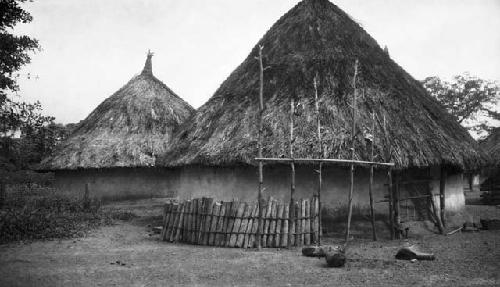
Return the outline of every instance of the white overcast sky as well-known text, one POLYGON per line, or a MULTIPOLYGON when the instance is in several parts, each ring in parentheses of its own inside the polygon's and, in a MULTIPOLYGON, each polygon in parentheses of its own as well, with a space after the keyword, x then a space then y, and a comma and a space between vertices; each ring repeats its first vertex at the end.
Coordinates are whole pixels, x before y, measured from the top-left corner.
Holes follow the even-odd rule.
MULTIPOLYGON (((81 121, 100 103, 126 83, 130 78, 141 71, 148 48, 154 52, 153 73, 188 102, 196 108, 203 104, 226 78, 245 58, 253 47, 275 21, 296 4, 299 0, 38 0, 23 5, 35 17, 32 23, 16 26, 15 33, 24 33, 39 39, 43 50, 33 56, 32 62, 20 72, 38 75, 39 79, 20 79, 20 98, 29 101, 40 100, 46 113, 56 117, 56 121, 64 123, 81 121)), ((383 46, 388 46, 391 57, 413 76, 419 80, 431 75, 447 78, 466 71, 483 78, 500 81, 500 0, 335 0, 334 3, 353 17, 383 46)))

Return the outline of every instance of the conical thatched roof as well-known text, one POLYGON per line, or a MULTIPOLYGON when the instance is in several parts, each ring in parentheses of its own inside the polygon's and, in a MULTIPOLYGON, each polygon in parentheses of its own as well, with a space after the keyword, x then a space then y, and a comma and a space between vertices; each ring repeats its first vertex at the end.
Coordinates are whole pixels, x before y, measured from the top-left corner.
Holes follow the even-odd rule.
POLYGON ((224 165, 253 164, 257 151, 257 133, 259 66, 255 58, 258 54, 258 45, 263 45, 264 65, 270 67, 265 71, 264 152, 264 157, 288 156, 288 125, 290 98, 293 97, 304 106, 301 115, 296 117, 296 128, 295 156, 303 158, 317 157, 313 78, 318 74, 321 105, 321 119, 325 127, 323 136, 328 158, 350 158, 351 101, 353 90, 351 85, 355 60, 359 59, 359 79, 356 85, 364 89, 359 92, 357 108, 359 112, 356 142, 356 159, 368 159, 368 150, 365 140, 365 133, 371 125, 371 112, 375 111, 377 118, 375 160, 382 160, 384 144, 381 140, 382 120, 385 114, 392 152, 391 158, 399 167, 436 165, 445 164, 461 167, 479 164, 482 160, 476 143, 470 136, 424 89, 421 85, 392 60, 381 48, 373 38, 345 13, 327 0, 303 0, 276 22, 253 49, 248 57, 223 83, 208 102, 198 109, 194 116, 183 125, 172 144, 173 149, 160 159, 160 164, 171 166, 182 165, 224 165))
POLYGON ((488 156, 492 165, 500 167, 500 127, 496 127, 498 128, 493 129, 488 137, 480 143, 481 148, 483 149, 488 156))
POLYGON ((42 164, 42 169, 56 170, 63 169, 127 167, 133 167, 154 166, 157 155, 165 153, 174 130, 194 112, 193 108, 153 75, 152 70, 152 54, 148 53, 144 69, 140 74, 132 78, 128 83, 99 105, 86 119, 82 121, 66 141, 62 143, 60 147, 54 155, 44 160, 42 164))

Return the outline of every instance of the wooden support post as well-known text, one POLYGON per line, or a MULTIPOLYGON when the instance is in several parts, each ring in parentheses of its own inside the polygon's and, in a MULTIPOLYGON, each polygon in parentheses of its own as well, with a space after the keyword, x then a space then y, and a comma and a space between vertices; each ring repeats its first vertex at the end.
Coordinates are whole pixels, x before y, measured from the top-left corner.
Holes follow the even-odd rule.
POLYGON ((441 168, 440 177, 440 217, 443 227, 446 227, 445 216, 445 194, 446 184, 447 172, 446 168, 442 166, 441 168))
MULTIPOLYGON (((355 143, 356 121, 356 79, 358 71, 358 61, 356 58, 355 66, 355 70, 353 80, 353 91, 352 114, 352 119, 351 142, 351 160, 354 160, 355 150, 355 143)), ((351 163, 350 170, 350 185, 348 203, 348 210, 347 227, 345 237, 345 245, 347 245, 349 238, 352 213, 352 201, 354 185, 354 165, 355 164, 351 163)))
MULTIPOLYGON (((319 107, 319 103, 317 85, 317 74, 314 79, 315 101, 315 109, 317 120, 317 133, 318 147, 319 149, 318 154, 318 158, 324 158, 323 145, 322 147, 321 125, 319 107)), ((318 183, 317 194, 316 196, 318 200, 319 208, 319 227, 318 225, 319 230, 317 239, 316 244, 319 245, 321 244, 321 234, 322 234, 321 230, 322 226, 321 207, 321 201, 322 179, 322 167, 324 163, 320 162, 318 168, 318 183)))
POLYGON ((395 229, 394 222, 393 201, 393 194, 392 175, 392 168, 388 168, 388 187, 389 201, 388 199, 389 205, 389 211, 390 231, 390 237, 392 241, 394 238, 394 233, 395 229))
MULTIPOLYGON (((290 208, 289 227, 294 223, 295 212, 293 212, 295 207, 294 203, 295 185, 295 164, 293 160, 290 164, 291 168, 291 179, 290 202, 290 208)), ((293 153, 294 137, 294 123, 295 103, 292 97, 290 104, 290 121, 289 144, 289 150, 290 158, 293 159, 294 157, 293 153)), ((292 232, 289 232, 288 248, 290 248, 292 243, 292 239, 294 235, 292 232)), ((294 228, 297 230, 297 227, 294 228)))
MULTIPOLYGON (((388 195, 389 211, 390 233, 390 237, 393 241, 395 232, 394 219, 394 210, 393 205, 394 201, 393 194, 393 190, 392 169, 392 165, 388 170, 387 174, 388 180, 388 195)), ((392 150, 390 139, 386 126, 386 118, 384 113, 383 118, 383 123, 384 145, 384 155, 385 161, 390 161, 392 150)))
MULTIPOLYGON (((259 90, 259 112, 258 135, 258 157, 262 159, 263 141, 263 112, 264 108, 263 97, 263 73, 264 71, 262 55, 263 46, 259 46, 259 58, 258 56, 260 70, 259 77, 260 81, 259 90)), ((263 223, 262 218, 263 184, 263 163, 261 160, 258 162, 259 178, 258 201, 259 214, 256 237, 257 241, 257 247, 260 251, 261 247, 261 236, 260 236, 263 223)))
POLYGON ((401 223, 400 214, 401 216, 400 209, 400 182, 401 176, 400 172, 397 172, 395 176, 395 180, 394 199, 394 217, 396 230, 394 231, 397 231, 396 236, 397 239, 400 239, 401 235, 400 231, 401 227, 401 223))
MULTIPOLYGON (((370 164, 370 173, 369 186, 370 208, 371 222, 372 226, 373 240, 377 242, 377 237, 375 223, 374 205, 373 198, 373 190, 374 166, 370 164)), ((376 114, 372 113, 372 127, 371 131, 372 135, 370 153, 370 161, 374 162, 373 161, 374 159, 374 155, 375 133, 375 115, 376 114)))
POLYGON ((6 200, 6 184, 4 182, 0 182, 0 207, 1 209, 4 205, 6 200))

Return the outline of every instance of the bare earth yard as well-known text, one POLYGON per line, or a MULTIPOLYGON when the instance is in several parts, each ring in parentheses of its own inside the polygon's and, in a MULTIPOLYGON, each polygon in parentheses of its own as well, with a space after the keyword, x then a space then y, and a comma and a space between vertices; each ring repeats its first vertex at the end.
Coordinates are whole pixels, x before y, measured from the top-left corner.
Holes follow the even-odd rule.
MULTIPOLYGON (((406 241, 385 241, 373 242, 356 239, 349 251, 346 267, 339 269, 326 268, 324 259, 302 257, 299 250, 284 250, 270 249, 261 251, 193 246, 167 243, 158 241, 158 235, 149 236, 147 224, 157 224, 161 205, 157 202, 115 204, 113 208, 132 209, 139 217, 129 221, 98 229, 84 238, 74 240, 50 241, 4 245, 0 246, 0 286, 150 286, 195 285, 223 286, 228 285, 265 285, 282 286, 307 285, 352 286, 500 286, 500 231, 484 231, 473 233, 458 233, 451 236, 430 235, 417 239, 410 239, 409 243, 419 245, 423 251, 433 252, 438 258, 434 261, 421 261, 414 263, 394 259, 395 253, 406 241)), ((476 207, 493 216, 500 215, 500 207, 476 207)))

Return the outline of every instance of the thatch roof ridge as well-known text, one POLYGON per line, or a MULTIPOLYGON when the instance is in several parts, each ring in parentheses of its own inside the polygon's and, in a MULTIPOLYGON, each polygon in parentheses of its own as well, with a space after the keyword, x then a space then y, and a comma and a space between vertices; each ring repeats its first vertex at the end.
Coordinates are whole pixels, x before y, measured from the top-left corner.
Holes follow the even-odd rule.
POLYGON ((129 80, 126 84, 96 107, 74 130, 70 136, 60 145, 54 154, 44 160, 41 165, 41 169, 47 170, 70 169, 87 169, 125 167, 137 167, 154 166, 156 158, 159 154, 165 153, 172 135, 179 126, 183 122, 193 114, 194 109, 161 81, 154 76, 152 72, 151 53, 149 53, 143 71, 129 80))
POLYGON ((264 156, 273 157, 287 156, 288 152, 288 115, 290 98, 294 97, 303 107, 302 115, 296 117, 297 127, 295 156, 308 158, 317 156, 312 79, 319 75, 319 92, 321 104, 321 120, 324 126, 324 142, 328 158, 349 158, 350 135, 352 113, 350 107, 353 90, 351 86, 355 60, 359 58, 360 70, 358 85, 360 94, 358 104, 357 134, 355 140, 357 159, 368 159, 368 145, 364 138, 367 129, 371 128, 371 112, 377 115, 375 148, 376 160, 394 161, 400 168, 415 166, 450 165, 463 168, 482 164, 483 156, 476 143, 470 136, 420 84, 391 59, 371 36, 339 8, 326 0, 306 0, 299 3, 276 22, 253 48, 248 56, 221 85, 214 94, 179 130, 169 152, 159 159, 159 164, 169 166, 192 165, 212 165, 217 166, 247 164, 253 164, 257 146, 258 84, 258 64, 255 58, 260 45, 264 46, 264 64, 270 67, 265 73, 264 95, 265 99, 264 122, 264 156), (389 144, 384 143, 382 129, 384 116, 387 120, 389 144), (384 151, 387 145, 392 147, 391 159, 384 159, 384 151))

